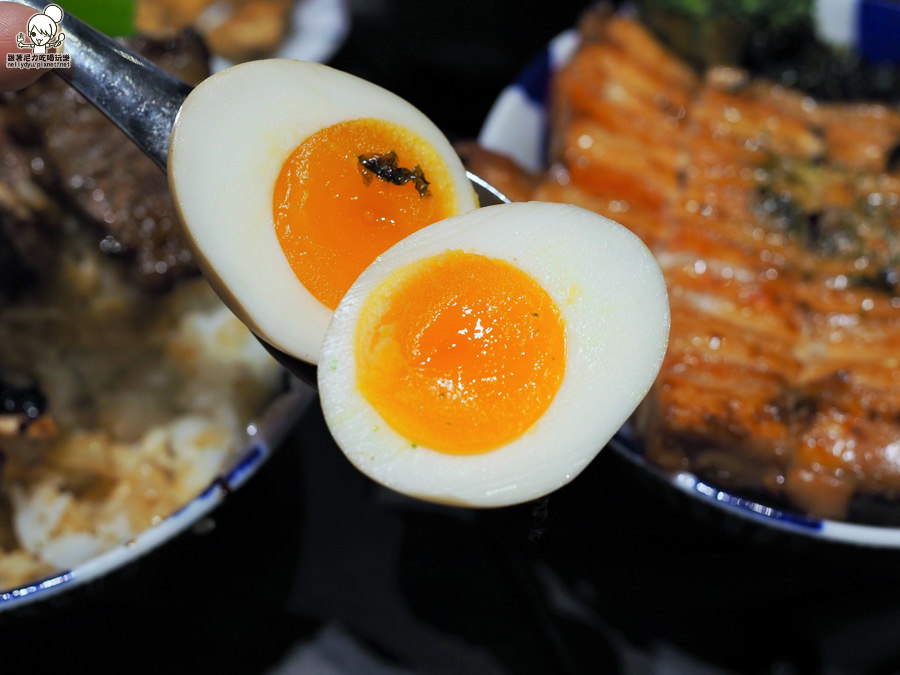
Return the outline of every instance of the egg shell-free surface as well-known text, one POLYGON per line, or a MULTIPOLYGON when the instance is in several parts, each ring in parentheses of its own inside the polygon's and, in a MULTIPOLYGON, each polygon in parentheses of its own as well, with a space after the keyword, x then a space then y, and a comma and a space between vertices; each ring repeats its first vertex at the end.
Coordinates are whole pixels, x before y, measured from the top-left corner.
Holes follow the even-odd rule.
POLYGON ((459 213, 475 208, 475 198, 462 164, 448 140, 427 117, 403 99, 365 80, 317 63, 272 58, 240 64, 206 79, 189 95, 179 113, 172 136, 169 157, 169 176, 174 199, 203 271, 223 300, 252 330, 283 351, 311 363, 317 363, 320 344, 332 311, 312 296, 297 279, 283 253, 274 228, 273 195, 275 182, 284 162, 300 143, 321 129, 346 120, 370 117, 390 121, 412 132, 428 142, 445 161, 455 187, 459 213))
POLYGON ((334 313, 323 344, 318 371, 319 394, 326 421, 335 440, 354 465, 379 483, 398 491, 432 501, 473 506, 502 506, 534 499, 565 485, 581 472, 632 413, 654 381, 666 349, 669 325, 668 297, 662 274, 652 254, 634 234, 615 222, 576 206, 532 202, 487 207, 428 226, 392 247, 359 276, 334 313), (448 250, 461 250, 508 261, 532 276, 558 305, 567 333, 567 364, 560 389, 546 413, 523 436, 496 450, 476 455, 449 455, 414 445, 389 427, 357 390, 354 335, 360 309, 369 293, 397 268, 448 250))

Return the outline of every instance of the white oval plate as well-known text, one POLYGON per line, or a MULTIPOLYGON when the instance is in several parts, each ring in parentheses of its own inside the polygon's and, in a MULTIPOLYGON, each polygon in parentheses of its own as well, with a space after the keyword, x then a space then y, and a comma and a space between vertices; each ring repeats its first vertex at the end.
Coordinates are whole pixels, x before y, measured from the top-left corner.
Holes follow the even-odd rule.
MULTIPOLYGON (((515 80, 502 91, 489 112, 478 138, 480 145, 511 157, 527 170, 537 171, 544 167, 547 121, 545 105, 550 77, 572 54, 578 43, 576 30, 568 30, 554 38, 544 50, 528 63, 515 80)), ((661 470, 645 461, 642 446, 634 437, 631 429, 627 425, 610 441, 609 446, 626 458, 670 487, 723 511, 768 527, 819 539, 858 545, 900 548, 900 528, 813 518, 720 489, 687 472, 672 474, 661 470)), ((895 5, 893 25, 900 30, 900 5, 895 5)), ((852 41, 855 46, 865 43, 865 35, 854 35, 852 41)), ((871 2, 855 2, 861 12, 871 2)), ((900 41, 896 41, 897 55, 900 59, 900 41)))

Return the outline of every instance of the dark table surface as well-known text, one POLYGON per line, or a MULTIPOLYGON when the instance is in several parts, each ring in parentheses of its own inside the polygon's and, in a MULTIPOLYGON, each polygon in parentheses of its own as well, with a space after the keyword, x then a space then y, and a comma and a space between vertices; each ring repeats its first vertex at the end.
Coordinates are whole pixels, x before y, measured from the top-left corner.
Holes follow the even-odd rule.
MULTIPOLYGON (((0 673, 313 673, 317 674, 698 673, 900 673, 900 553, 827 544, 765 530, 727 518, 669 491, 608 450, 570 485, 538 503, 491 511, 442 508, 406 500, 373 485, 348 464, 331 440, 315 402, 271 460, 206 521, 168 545, 98 583, 0 617, 0 673)), ((375 0, 352 4, 352 32, 330 63, 390 88, 415 103, 456 141, 474 137, 497 92, 550 37, 574 23, 584 3, 559 0, 536 8, 513 2, 375 0)))

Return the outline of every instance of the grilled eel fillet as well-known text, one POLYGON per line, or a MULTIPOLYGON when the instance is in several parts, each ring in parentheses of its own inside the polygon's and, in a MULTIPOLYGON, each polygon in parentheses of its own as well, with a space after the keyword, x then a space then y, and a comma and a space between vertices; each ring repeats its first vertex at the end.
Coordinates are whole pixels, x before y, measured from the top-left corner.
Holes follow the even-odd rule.
POLYGON ((570 202, 595 210, 628 226, 652 248, 667 278, 672 312, 671 342, 657 382, 635 416, 634 425, 651 462, 670 470, 689 470, 724 487, 759 491, 816 517, 844 518, 854 494, 900 497, 900 174, 897 170, 900 111, 881 104, 821 103, 802 93, 753 78, 739 69, 720 67, 698 75, 668 51, 637 22, 621 16, 589 15, 581 26, 582 46, 553 82, 549 171, 530 176, 506 159, 470 145, 459 147, 471 168, 515 198, 570 202))

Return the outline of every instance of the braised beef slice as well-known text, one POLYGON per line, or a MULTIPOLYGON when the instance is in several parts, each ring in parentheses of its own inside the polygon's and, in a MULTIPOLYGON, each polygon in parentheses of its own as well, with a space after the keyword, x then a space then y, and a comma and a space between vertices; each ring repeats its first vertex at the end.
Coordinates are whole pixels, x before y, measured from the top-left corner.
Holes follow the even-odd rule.
MULTIPOLYGON (((131 263, 134 279, 145 288, 165 289, 180 278, 198 273, 193 258, 181 232, 165 174, 118 129, 76 92, 56 77, 45 77, 34 86, 25 90, 14 98, 11 112, 11 130, 19 142, 30 146, 53 172, 52 184, 73 207, 99 229, 100 247, 105 253, 118 256, 131 263)), ((196 34, 185 33, 176 38, 164 40, 134 39, 127 45, 185 81, 195 84, 208 75, 208 52, 196 34)))
POLYGON ((52 244, 58 224, 60 214, 55 203, 36 180, 43 174, 44 166, 43 160, 14 143, 5 132, 0 115, 0 298, 10 298, 26 288, 46 270, 54 264, 55 248, 52 244))

